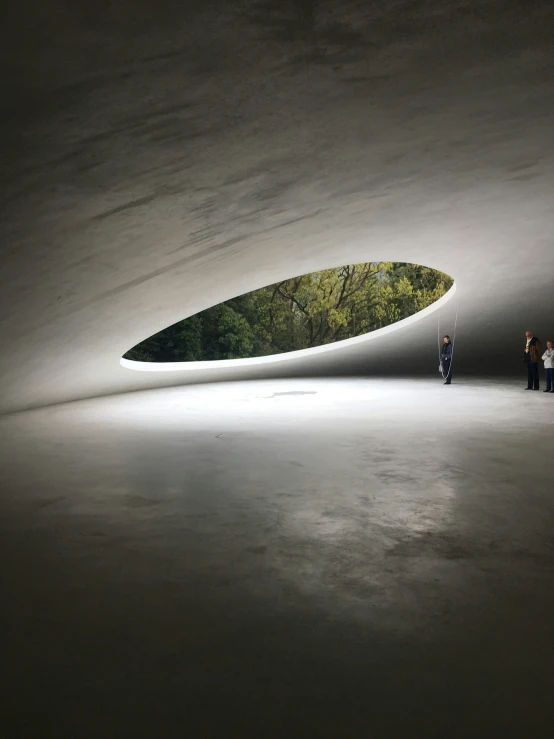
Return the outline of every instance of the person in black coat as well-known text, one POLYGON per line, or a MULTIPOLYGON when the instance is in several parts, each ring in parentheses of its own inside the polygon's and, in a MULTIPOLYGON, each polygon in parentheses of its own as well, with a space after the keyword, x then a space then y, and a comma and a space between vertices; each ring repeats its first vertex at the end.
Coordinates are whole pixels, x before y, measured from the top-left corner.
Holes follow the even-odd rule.
POLYGON ((453 347, 450 338, 447 334, 443 339, 443 345, 441 353, 441 369, 442 375, 445 380, 444 385, 451 385, 452 375, 452 366, 453 347))
POLYGON ((526 330, 526 344, 524 354, 524 361, 527 367, 528 379, 528 385, 526 389, 538 391, 540 383, 539 380, 539 363, 542 357, 543 349, 539 338, 533 335, 533 331, 526 330))

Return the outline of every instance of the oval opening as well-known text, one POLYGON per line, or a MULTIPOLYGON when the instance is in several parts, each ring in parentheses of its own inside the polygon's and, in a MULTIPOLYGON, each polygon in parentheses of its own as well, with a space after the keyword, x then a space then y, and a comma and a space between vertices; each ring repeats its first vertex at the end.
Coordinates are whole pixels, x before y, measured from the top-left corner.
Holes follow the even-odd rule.
POLYGON ((454 279, 439 271, 425 266, 395 262, 369 262, 313 272, 276 283, 233 298, 180 321, 150 337, 129 350, 120 361, 122 365, 132 369, 153 370, 188 369, 273 361, 298 355, 318 352, 348 343, 422 313, 453 291, 454 279))

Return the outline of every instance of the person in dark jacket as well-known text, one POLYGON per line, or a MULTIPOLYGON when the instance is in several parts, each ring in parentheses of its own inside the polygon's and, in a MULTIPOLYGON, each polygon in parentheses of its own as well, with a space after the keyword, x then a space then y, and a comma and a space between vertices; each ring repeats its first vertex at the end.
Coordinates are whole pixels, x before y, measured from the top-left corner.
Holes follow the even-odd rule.
POLYGON ((444 385, 451 385, 452 375, 452 365, 453 347, 450 338, 447 334, 443 339, 443 345, 441 353, 441 369, 442 375, 445 380, 444 385))
POLYGON ((539 365, 543 352, 542 345, 539 339, 534 336, 532 332, 528 330, 526 333, 526 344, 524 352, 524 361, 527 365, 528 379, 528 383, 527 390, 539 391, 539 365))

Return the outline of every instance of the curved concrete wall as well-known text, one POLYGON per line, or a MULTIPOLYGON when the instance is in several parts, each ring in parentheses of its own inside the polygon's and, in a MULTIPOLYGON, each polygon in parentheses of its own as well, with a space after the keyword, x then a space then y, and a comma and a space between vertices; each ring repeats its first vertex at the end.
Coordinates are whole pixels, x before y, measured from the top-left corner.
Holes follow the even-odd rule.
POLYGON ((303 3, 209 2, 194 12, 168 0, 76 9, 62 2, 27 0, 16 7, 1 47, 9 73, 4 86, 0 302, 0 410, 7 411, 115 392, 208 379, 323 373, 436 373, 436 312, 371 341, 337 351, 273 365, 191 373, 139 373, 120 366, 121 354, 144 338, 194 312, 276 280, 340 264, 389 259, 430 265, 455 277, 458 293, 441 312, 441 330, 451 332, 454 307, 459 302, 457 372, 510 374, 521 372, 522 332, 529 327, 543 338, 554 331, 554 206, 554 145, 553 3, 544 0, 521 7, 514 2, 378 2, 354 10, 359 4, 313 2, 314 16, 298 11, 303 3))

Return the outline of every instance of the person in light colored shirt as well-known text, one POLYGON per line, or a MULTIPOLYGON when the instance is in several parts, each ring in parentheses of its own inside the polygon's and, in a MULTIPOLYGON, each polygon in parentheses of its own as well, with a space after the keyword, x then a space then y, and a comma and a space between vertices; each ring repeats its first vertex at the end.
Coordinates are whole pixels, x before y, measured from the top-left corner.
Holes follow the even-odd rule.
POLYGON ((554 393, 554 342, 551 340, 547 340, 547 348, 542 357, 544 361, 546 380, 546 390, 542 392, 554 393))

